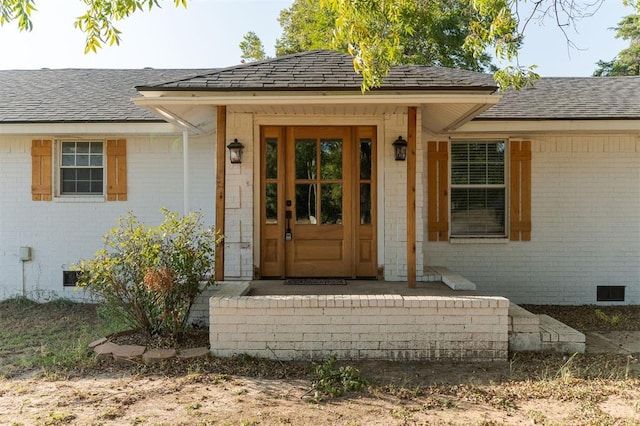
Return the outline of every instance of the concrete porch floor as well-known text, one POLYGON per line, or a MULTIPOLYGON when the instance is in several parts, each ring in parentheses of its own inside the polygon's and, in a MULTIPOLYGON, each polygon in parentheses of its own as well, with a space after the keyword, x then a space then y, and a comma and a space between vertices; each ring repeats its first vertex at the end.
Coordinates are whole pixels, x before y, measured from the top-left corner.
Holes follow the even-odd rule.
POLYGON ((407 282, 396 282, 373 280, 346 280, 347 285, 285 285, 285 280, 252 280, 250 284, 250 290, 249 295, 254 296, 289 295, 360 295, 383 294, 392 294, 404 296, 476 296, 481 295, 476 291, 454 290, 441 282, 418 282, 415 288, 409 288, 407 282))

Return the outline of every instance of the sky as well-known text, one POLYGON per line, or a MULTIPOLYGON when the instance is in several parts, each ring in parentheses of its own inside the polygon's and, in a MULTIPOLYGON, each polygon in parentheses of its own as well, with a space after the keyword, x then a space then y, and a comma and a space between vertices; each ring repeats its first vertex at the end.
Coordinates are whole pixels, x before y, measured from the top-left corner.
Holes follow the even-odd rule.
MULTIPOLYGON (((83 13, 83 3, 79 0, 35 0, 38 10, 33 16, 34 28, 32 32, 19 32, 14 23, 0 27, 0 69, 79 68, 218 68, 240 64, 239 42, 248 31, 256 32, 263 42, 268 55, 273 56, 275 40, 282 34, 277 20, 280 10, 288 8, 293 0, 190 0, 188 9, 174 8, 173 1, 165 0, 163 8, 137 14, 118 24, 123 39, 121 45, 106 47, 95 53, 84 54, 84 34, 73 27, 74 18, 83 13)), ((537 72, 543 76, 589 76, 594 71, 598 60, 611 60, 619 51, 627 46, 627 42, 615 38, 615 31, 611 30, 624 15, 633 13, 633 9, 622 6, 622 0, 604 0, 604 4, 593 17, 579 21, 576 28, 567 31, 576 48, 569 48, 561 31, 550 21, 540 25, 533 23, 527 29, 524 47, 520 55, 520 65, 538 65, 537 72)))

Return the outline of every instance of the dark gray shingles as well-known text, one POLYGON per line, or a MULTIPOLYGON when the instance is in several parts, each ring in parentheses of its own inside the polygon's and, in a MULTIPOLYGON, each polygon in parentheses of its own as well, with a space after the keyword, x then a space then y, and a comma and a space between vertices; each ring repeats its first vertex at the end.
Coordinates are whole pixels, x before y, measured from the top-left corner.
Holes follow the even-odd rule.
POLYGON ((39 70, 0 70, 0 123, 51 122, 96 122, 163 121, 146 109, 138 107, 131 102, 131 98, 139 96, 134 87, 146 81, 165 81, 200 72, 204 70, 156 69, 43 69, 39 70))
POLYGON ((487 120, 491 119, 500 120, 536 120, 547 119, 554 120, 577 119, 640 119, 640 75, 629 77, 566 77, 544 78, 536 82, 535 86, 516 91, 511 90, 504 93, 499 103, 480 115, 476 120, 487 120))
MULTIPOLYGON (((352 58, 348 55, 326 50, 317 50, 223 69, 213 72, 194 76, 190 78, 178 79, 155 85, 139 86, 138 90, 229 90, 240 91, 265 89, 274 90, 307 90, 312 89, 335 90, 359 90, 362 78, 354 72, 352 58)), ((436 90, 440 89, 483 90, 490 91, 495 90, 496 86, 492 76, 471 71, 423 66, 399 66, 393 68, 390 73, 384 80, 381 90, 436 90)))

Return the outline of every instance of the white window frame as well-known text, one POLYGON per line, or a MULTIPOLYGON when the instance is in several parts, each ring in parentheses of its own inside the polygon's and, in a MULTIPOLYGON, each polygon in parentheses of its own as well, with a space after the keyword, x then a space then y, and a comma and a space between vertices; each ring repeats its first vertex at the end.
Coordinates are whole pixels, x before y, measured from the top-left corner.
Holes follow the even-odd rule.
POLYGON ((75 138, 71 139, 59 139, 54 142, 54 165, 53 169, 54 195, 54 201, 59 202, 103 202, 106 200, 107 168, 107 155, 106 151, 107 147, 106 140, 100 139, 92 139, 75 138), (62 191, 62 145, 66 142, 78 142, 101 143, 103 148, 102 154, 103 158, 102 170, 103 174, 103 184, 101 193, 89 194, 63 194, 62 191))
POLYGON ((509 140, 505 138, 486 138, 478 139, 467 138, 463 139, 451 139, 449 145, 449 188, 450 200, 448 208, 449 222, 449 240, 452 242, 476 242, 480 240, 484 240, 492 242, 505 242, 509 240, 509 187, 510 183, 509 162, 509 140), (504 189, 504 232, 501 234, 454 234, 453 229, 453 189, 504 189), (454 184, 452 173, 454 164, 452 152, 454 144, 473 144, 476 143, 504 143, 503 164, 503 169, 504 177, 503 184, 454 184))

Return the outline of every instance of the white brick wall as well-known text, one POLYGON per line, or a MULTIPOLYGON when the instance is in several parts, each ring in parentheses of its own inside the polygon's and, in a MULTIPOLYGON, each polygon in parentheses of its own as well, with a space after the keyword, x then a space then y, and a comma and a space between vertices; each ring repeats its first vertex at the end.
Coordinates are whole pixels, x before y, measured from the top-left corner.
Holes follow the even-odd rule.
POLYGON ((243 354, 266 358, 303 360, 310 359, 325 359, 334 354, 343 359, 439 360, 446 359, 473 361, 506 360, 508 347, 508 300, 500 297, 483 297, 447 298, 443 297, 384 295, 332 295, 328 296, 271 296, 210 298, 210 341, 212 353, 217 356, 229 356, 243 354))
MULTIPOLYGON (((87 294, 62 287, 62 272, 81 259, 92 257, 96 250, 102 247, 102 236, 116 224, 116 219, 131 211, 147 224, 158 224, 162 218, 160 208, 165 207, 182 213, 183 203, 182 134, 167 136, 134 136, 118 135, 127 138, 128 202, 35 202, 31 200, 31 140, 43 138, 28 136, 0 136, 0 299, 22 293, 22 266, 18 256, 19 246, 33 247, 33 260, 24 263, 26 290, 29 296, 42 298, 63 297, 79 300, 87 299, 87 294)), ((214 151, 215 136, 197 138, 192 136, 190 140, 191 180, 191 208, 201 210, 207 223, 215 224, 214 203, 215 186, 214 151)))
MULTIPOLYGON (((384 279, 391 281, 402 281, 407 280, 407 230, 406 226, 407 208, 407 163, 402 161, 394 161, 394 155, 392 143, 400 136, 407 139, 407 114, 401 114, 385 115, 383 140, 379 142, 379 155, 384 155, 384 181, 378 183, 384 187, 384 214, 380 216, 380 220, 384 221, 384 237, 384 266, 385 270, 384 279)), ((417 220, 416 229, 416 242, 417 276, 421 277, 424 267, 423 258, 424 224, 420 218, 426 216, 425 191, 422 185, 426 185, 426 174, 424 158, 424 145, 418 141, 416 148, 416 216, 417 220)), ((421 114, 418 108, 417 129, 421 129, 421 114)))
POLYGON ((528 242, 510 242, 506 244, 453 244, 442 242, 425 243, 425 265, 447 266, 476 283, 479 291, 505 296, 515 303, 568 304, 596 304, 596 285, 626 285, 626 304, 640 304, 640 143, 637 138, 625 136, 574 136, 569 137, 541 137, 533 139, 532 156, 532 240, 528 242))
POLYGON ((225 279, 253 279, 253 247, 254 193, 254 152, 259 145, 254 146, 254 140, 259 139, 259 135, 254 136, 253 114, 229 112, 227 118, 227 140, 231 141, 236 137, 244 146, 242 164, 230 164, 227 157, 225 191, 226 198, 225 211, 225 238, 224 242, 225 250, 225 279))

